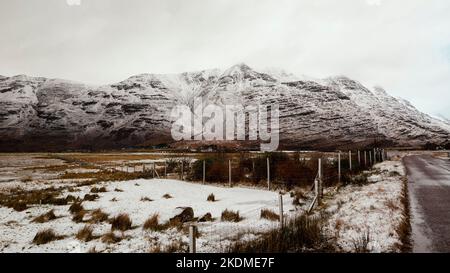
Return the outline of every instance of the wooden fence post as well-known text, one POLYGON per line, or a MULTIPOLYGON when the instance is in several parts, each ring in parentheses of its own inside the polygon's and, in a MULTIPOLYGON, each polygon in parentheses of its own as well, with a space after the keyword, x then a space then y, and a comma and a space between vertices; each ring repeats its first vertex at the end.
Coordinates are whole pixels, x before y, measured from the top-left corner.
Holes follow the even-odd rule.
POLYGON ((362 166, 361 165, 361 157, 360 150, 357 151, 358 161, 358 167, 362 166))
POLYGON ((267 158, 267 182, 268 190, 270 190, 270 161, 268 156, 267 158))
POLYGON ((153 178, 155 178, 155 162, 153 162, 152 166, 152 170, 153 178))
POLYGON ((318 164, 318 172, 319 188, 319 193, 321 199, 323 196, 323 182, 322 177, 323 179, 322 170, 322 161, 319 157, 318 164))
POLYGON ((372 166, 372 151, 369 151, 369 158, 370 166, 372 166))
POLYGON ((280 224, 280 228, 283 228, 284 226, 284 221, 283 204, 283 197, 280 191, 279 196, 279 216, 280 224))
POLYGON ((203 160, 203 176, 202 183, 205 184, 205 168, 206 168, 205 164, 205 160, 203 160))
POLYGON ((229 175, 228 173, 229 177, 229 186, 232 187, 232 179, 231 174, 232 176, 231 167, 231 161, 230 158, 228 163, 229 167, 229 175))
POLYGON ((376 148, 373 149, 373 153, 374 157, 373 155, 374 163, 374 165, 377 161, 376 152, 376 148))
POLYGON ((164 173, 166 180, 167 178, 167 162, 165 159, 164 163, 165 162, 164 169, 164 173))
POLYGON ((190 225, 189 228, 189 252, 192 253, 196 253, 196 239, 197 227, 194 225, 190 225))
POLYGON ((349 154, 349 169, 352 170, 352 154, 350 149, 349 154))
POLYGON ((338 181, 340 184, 341 180, 341 154, 339 151, 338 156, 338 181))
POLYGON ((145 164, 143 164, 142 167, 142 172, 145 173, 145 164))
POLYGON ((367 164, 367 152, 365 149, 364 154, 364 165, 366 168, 367 164))

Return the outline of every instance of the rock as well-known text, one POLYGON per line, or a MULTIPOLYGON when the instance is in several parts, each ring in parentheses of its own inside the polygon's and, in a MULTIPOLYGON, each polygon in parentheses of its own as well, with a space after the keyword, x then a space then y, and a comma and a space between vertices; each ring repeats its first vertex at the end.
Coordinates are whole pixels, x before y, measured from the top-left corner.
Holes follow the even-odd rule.
POLYGON ((176 213, 174 217, 170 219, 170 222, 178 222, 183 223, 188 222, 193 220, 194 216, 194 212, 192 208, 190 207, 180 207, 176 208, 176 213))

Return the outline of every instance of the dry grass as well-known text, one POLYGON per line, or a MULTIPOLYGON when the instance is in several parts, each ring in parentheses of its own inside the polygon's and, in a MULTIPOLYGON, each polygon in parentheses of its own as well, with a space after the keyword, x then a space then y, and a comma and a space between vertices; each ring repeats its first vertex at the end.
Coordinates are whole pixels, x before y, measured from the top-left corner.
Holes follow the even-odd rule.
POLYGON ((99 195, 97 194, 85 194, 84 199, 83 197, 83 201, 94 201, 99 198, 99 195))
POLYGON ((141 197, 140 201, 145 202, 152 202, 153 200, 148 197, 141 197))
POLYGON ((400 209, 399 208, 395 202, 396 201, 390 200, 388 200, 384 202, 385 206, 389 209, 393 211, 396 210, 400 209))
POLYGON ((216 201, 215 197, 216 196, 212 193, 208 195, 207 200, 207 201, 211 202, 215 202, 216 201))
POLYGON ((80 210, 82 211, 79 211, 73 214, 72 221, 76 223, 79 223, 84 222, 84 218, 87 213, 85 210, 80 210))
POLYGON ((236 211, 236 212, 226 209, 226 210, 222 212, 221 217, 221 221, 234 222, 238 222, 242 220, 242 219, 239 214, 239 211, 236 211))
POLYGON ((82 206, 81 202, 76 202, 72 204, 69 208, 69 210, 71 214, 75 214, 79 212, 84 210, 83 206, 82 206))
POLYGON ((117 192, 123 192, 123 190, 118 188, 115 188, 114 191, 117 192))
POLYGON ((34 190, 26 191, 20 188, 12 189, 7 192, 0 193, 0 205, 7 207, 12 208, 17 211, 23 211, 27 209, 30 205, 47 204, 59 206, 63 205, 67 205, 68 202, 66 198, 62 198, 58 197, 64 189, 64 187, 57 188, 51 187, 50 188, 34 190))
POLYGON ((123 232, 132 228, 132 222, 128 214, 119 214, 119 215, 113 218, 111 222, 111 229, 112 231, 117 230, 119 230, 123 232))
POLYGON ((358 238, 354 240, 353 241, 353 251, 356 253, 369 253, 370 251, 369 247, 370 239, 370 231, 368 230, 358 238))
POLYGON ((205 215, 198 219, 198 222, 209 222, 214 221, 213 217, 212 217, 211 213, 207 212, 209 213, 206 213, 205 215))
POLYGON ((92 224, 93 224, 107 221, 109 216, 110 215, 104 212, 100 209, 97 209, 93 211, 90 213, 91 218, 87 221, 92 224))
POLYGON ((32 242, 37 245, 47 244, 48 243, 52 241, 59 240, 64 238, 64 236, 57 235, 52 229, 44 229, 46 230, 39 231, 35 236, 32 242))
POLYGON ((77 232, 76 237, 79 240, 84 242, 88 242, 96 238, 93 234, 93 227, 89 225, 86 225, 77 232))
POLYGON ((120 242, 123 239, 120 237, 115 235, 114 232, 108 232, 101 237, 101 241, 104 243, 108 244, 112 244, 120 242))
POLYGON ((163 195, 163 198, 168 199, 174 198, 169 194, 167 193, 163 195))
POLYGON ((144 178, 150 178, 150 174, 146 172, 135 172, 131 173, 118 171, 113 171, 104 170, 96 172, 74 173, 69 173, 67 172, 59 176, 60 179, 87 179, 91 180, 87 182, 83 185, 89 185, 105 181, 123 181, 134 180, 144 178))
POLYGON ((102 187, 98 188, 96 187, 92 187, 94 188, 91 188, 90 192, 93 193, 103 193, 107 192, 107 191, 106 187, 102 187))
POLYGON ((32 222, 37 223, 43 223, 48 222, 57 218, 55 214, 54 215, 54 210, 50 210, 50 211, 35 218, 34 218, 32 222))
POLYGON ((154 214, 151 216, 144 222, 143 229, 146 230, 160 231, 165 229, 166 227, 167 229, 167 225, 163 225, 159 224, 159 214, 154 214))
POLYGON ((254 240, 248 241, 242 241, 238 240, 228 248, 227 252, 236 253, 282 253, 305 252, 312 252, 317 251, 321 252, 334 251, 334 247, 330 244, 321 227, 322 217, 314 218, 303 215, 295 218, 287 222, 281 230, 278 228, 273 229, 254 240))
POLYGON ((173 240, 169 245, 165 246, 162 250, 163 253, 176 253, 187 252, 188 248, 188 245, 181 240, 173 240))
POLYGON ((401 193, 400 202, 402 205, 403 212, 402 213, 402 220, 395 230, 399 237, 402 245, 396 247, 402 252, 411 252, 412 248, 411 237, 411 231, 412 231, 411 227, 410 218, 411 218, 410 213, 410 203, 408 194, 407 181, 404 177, 403 182, 402 195, 401 193))
POLYGON ((21 182, 25 183, 30 182, 34 181, 33 180, 31 176, 26 176, 22 178, 21 177, 21 182))
POLYGON ((266 219, 272 221, 279 221, 280 218, 279 215, 272 211, 267 209, 262 209, 261 211, 260 218, 262 219, 266 219))

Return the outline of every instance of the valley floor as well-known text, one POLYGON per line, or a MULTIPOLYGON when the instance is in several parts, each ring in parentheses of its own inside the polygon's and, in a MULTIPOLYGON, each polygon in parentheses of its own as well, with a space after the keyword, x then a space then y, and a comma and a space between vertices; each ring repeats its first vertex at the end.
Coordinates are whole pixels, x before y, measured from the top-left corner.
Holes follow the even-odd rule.
MULTIPOLYGON (((38 155, 22 156, 14 161, 14 155, 7 155, 0 160, 0 169, 2 180, 0 184, 0 193, 17 190, 37 190, 52 187, 62 187, 59 197, 83 198, 88 194, 92 194, 92 189, 104 187, 95 201, 83 201, 82 205, 86 213, 80 222, 74 222, 73 215, 69 210, 70 204, 65 205, 35 204, 23 211, 17 211, 12 208, 0 206, 0 252, 147 252, 186 251, 188 242, 188 230, 168 227, 154 231, 143 229, 144 222, 152 215, 159 214, 159 224, 165 223, 179 211, 178 207, 192 207, 195 217, 201 217, 209 212, 213 218, 211 222, 197 223, 200 235, 197 241, 197 252, 224 252, 236 240, 253 240, 271 229, 278 228, 279 222, 261 219, 261 210, 266 209, 278 213, 278 192, 240 186, 231 188, 218 185, 205 185, 171 179, 136 179, 125 181, 113 181, 99 182, 93 185, 79 185, 83 180, 64 180, 57 178, 61 173, 58 166, 66 163, 56 159, 47 159, 38 155), (132 228, 126 231, 114 231, 114 238, 121 238, 115 242, 105 241, 104 236, 111 236, 111 225, 108 221, 88 223, 92 214, 97 208, 112 218, 122 213, 128 214, 132 222, 132 228), (56 234, 62 237, 48 243, 39 245, 32 243, 36 233, 49 228, 53 229, 56 234), (221 215, 224 210, 238 211, 242 220, 235 222, 221 221, 221 215), (90 226, 93 232, 92 237, 86 242, 76 238, 78 231, 86 226, 90 226), (32 220, 50 211, 54 211, 56 218, 38 224, 32 220), (215 194, 215 202, 206 201, 209 194, 215 194), (49 172, 49 167, 57 172, 49 172)), ((335 251, 350 252, 362 251, 375 252, 396 252, 402 250, 403 236, 399 228, 408 220, 405 214, 405 208, 402 202, 405 172, 401 161, 386 161, 375 166, 363 175, 368 178, 362 185, 348 185, 339 189, 331 188, 326 189, 324 203, 314 212, 326 215, 323 225, 324 233, 335 246, 335 251)), ((304 198, 298 206, 293 205, 293 195, 288 192, 283 195, 285 217, 294 217, 304 213, 311 200, 312 193, 304 190, 304 198)), ((73 166, 66 171, 82 173, 86 171, 73 166)), ((90 172, 96 168, 90 167, 90 172)))

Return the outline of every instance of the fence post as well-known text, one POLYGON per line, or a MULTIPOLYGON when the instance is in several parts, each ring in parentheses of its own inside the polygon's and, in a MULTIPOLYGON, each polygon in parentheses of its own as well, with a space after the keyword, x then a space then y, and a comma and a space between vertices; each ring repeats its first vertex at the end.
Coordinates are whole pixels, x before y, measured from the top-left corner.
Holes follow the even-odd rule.
POLYGON ((142 172, 145 173, 145 164, 143 164, 142 168, 142 172))
POLYGON ((180 177, 180 180, 183 180, 183 161, 181 161, 180 177))
POLYGON ((202 183, 205 184, 205 160, 203 160, 203 176, 202 183))
POLYGON ((364 165, 366 168, 367 164, 367 152, 365 149, 364 154, 364 165))
POLYGON ((229 165, 228 163, 229 167, 229 186, 232 187, 232 179, 231 174, 232 176, 231 169, 231 161, 229 158, 229 165))
POLYGON ((338 181, 340 184, 341 180, 341 154, 339 151, 338 156, 338 181))
POLYGON ((350 149, 349 154, 349 169, 352 170, 352 154, 350 149))
POLYGON ((321 199, 323 196, 323 188, 322 171, 322 161, 319 157, 318 164, 318 172, 319 188, 319 193, 321 199))
POLYGON ((165 159, 164 164, 165 162, 164 168, 164 172, 166 180, 167 178, 167 162, 165 159))
POLYGON ((369 158, 370 166, 372 166, 372 151, 369 151, 369 158))
POLYGON ((267 157, 267 182, 268 190, 270 190, 270 164, 269 157, 267 157))
POLYGON ((377 162, 376 149, 375 147, 373 150, 374 151, 373 156, 374 154, 373 160, 374 158, 374 164, 377 162))
POLYGON ((133 168, 133 173, 136 173, 136 165, 134 165, 133 168))
POLYGON ((361 165, 361 157, 360 150, 357 151, 358 161, 358 166, 360 169, 361 165))
POLYGON ((153 162, 152 167, 152 175, 154 179, 155 177, 155 162, 153 162))
POLYGON ((189 240, 190 238, 189 247, 189 252, 192 253, 196 253, 196 239, 197 227, 194 225, 190 225, 189 228, 189 240))
POLYGON ((279 196, 279 216, 280 224, 280 228, 283 228, 284 226, 284 222, 283 205, 283 196, 280 191, 279 196))

